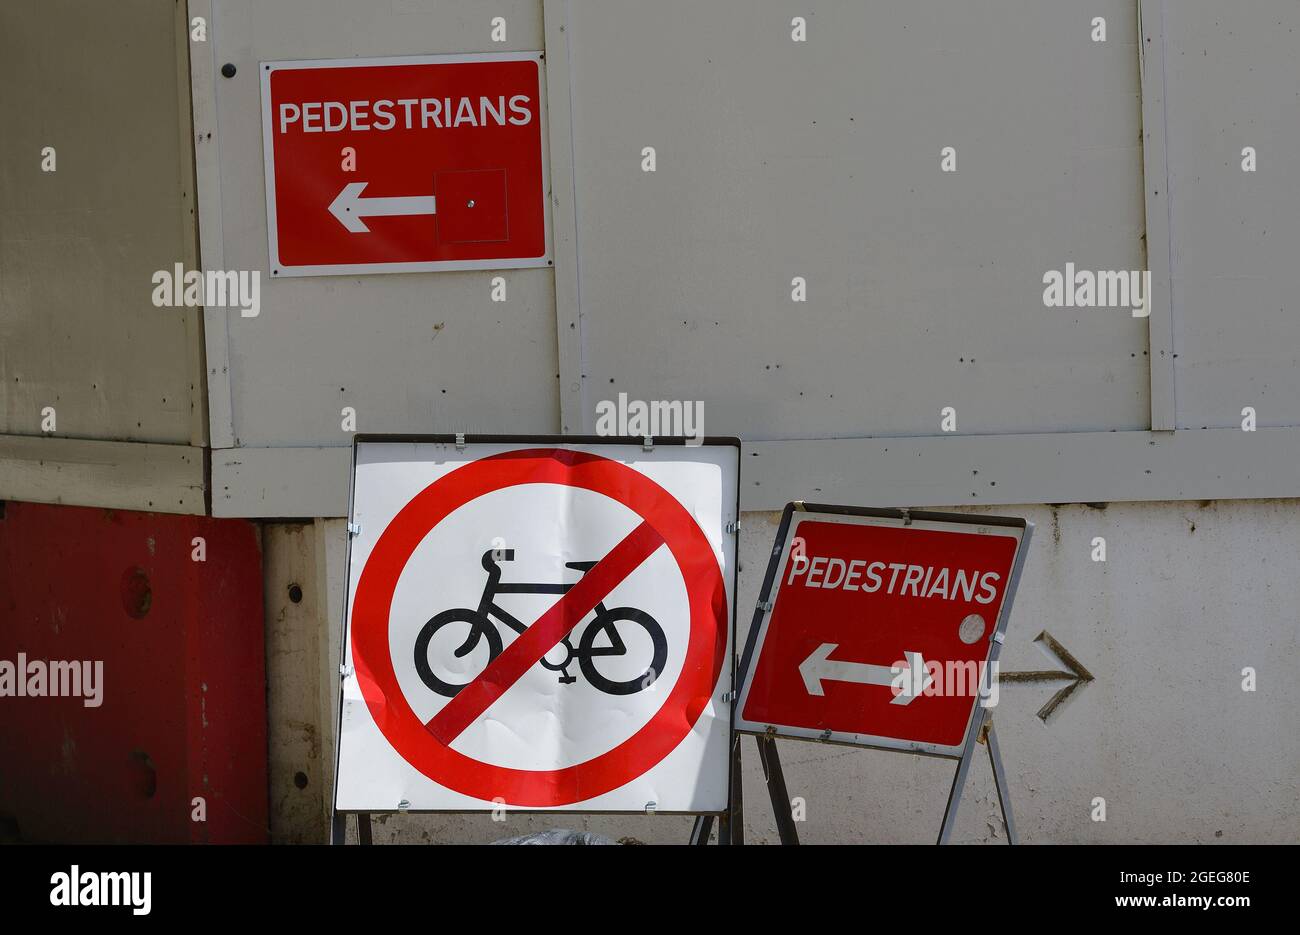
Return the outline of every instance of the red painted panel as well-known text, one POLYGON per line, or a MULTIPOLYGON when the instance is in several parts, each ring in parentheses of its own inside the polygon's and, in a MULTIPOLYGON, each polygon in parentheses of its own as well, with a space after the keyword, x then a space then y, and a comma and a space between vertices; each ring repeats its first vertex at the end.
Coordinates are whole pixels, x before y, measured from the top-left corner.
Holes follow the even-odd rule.
POLYGON ((16 697, 14 683, 0 699, 0 825, 14 820, 23 841, 266 842, 268 835, 266 704, 261 556, 256 527, 245 521, 8 502, 0 519, 0 694, 7 661, 15 683, 21 653, 31 682, 33 662, 80 661, 102 664, 102 703, 87 707, 85 697, 16 697), (192 798, 206 798, 207 822, 192 821, 192 798), (194 561, 195 538, 203 539, 206 561, 194 561))

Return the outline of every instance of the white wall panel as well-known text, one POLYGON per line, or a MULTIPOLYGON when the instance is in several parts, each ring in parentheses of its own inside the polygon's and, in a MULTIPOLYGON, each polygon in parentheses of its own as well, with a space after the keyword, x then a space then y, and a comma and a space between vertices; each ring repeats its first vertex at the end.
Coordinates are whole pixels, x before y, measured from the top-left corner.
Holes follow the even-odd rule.
POLYGON ((1167 141, 1172 197, 1176 395, 1180 428, 1239 426, 1243 407, 1255 407, 1260 425, 1300 425, 1300 303, 1296 298, 1295 277, 1300 241, 1300 39, 1300 6, 1292 0, 1254 0, 1228 6, 1208 0, 1181 0, 1165 3, 1168 117, 1167 141), (1258 171, 1242 172, 1242 150, 1249 145, 1257 151, 1258 171))
POLYGON ((1145 269, 1136 4, 1115 0, 1095 4, 999 2, 646 3, 575 0, 570 6, 574 139, 588 419, 596 401, 626 390, 632 397, 703 399, 707 429, 755 439, 937 433, 941 407, 958 407, 958 432, 1018 432, 1148 428, 1147 324, 1124 309, 1047 309, 1042 303, 1042 274, 1072 261, 1084 269, 1145 269), (791 42, 791 13, 808 16, 808 42, 791 42), (789 301, 793 276, 808 278, 808 303, 789 301), (1107 17, 1107 42, 1090 40, 1092 16, 1107 17), (957 148, 957 172, 940 172, 942 147, 957 148), (641 150, 656 147, 657 172, 641 172, 641 150))
MULTIPOLYGON (((518 0, 496 4, 408 0, 392 3, 216 0, 212 4, 213 65, 223 261, 225 268, 261 270, 263 285, 261 315, 245 319, 235 310, 220 316, 229 350, 229 374, 211 373, 214 397, 224 390, 231 400, 230 437, 236 446, 270 447, 350 445, 339 411, 347 405, 356 408, 359 432, 461 431, 556 431, 559 418, 553 275, 550 269, 305 278, 272 282, 269 276, 258 64, 263 61, 412 55, 542 49, 541 3, 518 0), (489 284, 496 274, 506 278, 508 302, 492 303, 489 284), (507 43, 491 41, 491 19, 506 17, 507 43), (233 79, 218 74, 226 62, 237 66, 233 79)), ((269 503, 270 515, 285 515, 269 503)))
POLYGON ((971 494, 964 479, 989 476, 978 502, 1287 495, 1285 466, 1268 455, 1293 437, 1237 451, 1251 436, 1205 435, 1171 447, 1146 429, 1237 426, 1243 405, 1257 406, 1261 426, 1300 426, 1299 336, 1282 277, 1295 227, 1296 69, 1286 38, 1296 7, 1262 0, 1226 16, 1208 2, 1143 1, 1144 28, 1164 44, 1139 56, 1139 0, 961 3, 809 0, 807 43, 790 41, 791 9, 774 0, 514 2, 497 9, 412 0, 359 13, 354 4, 190 0, 213 5, 212 87, 194 94, 211 96, 217 155, 200 153, 200 181, 218 179, 223 265, 267 269, 257 61, 546 48, 556 269, 507 272, 510 302, 491 304, 484 272, 340 277, 265 283, 261 317, 208 316, 211 370, 213 437, 226 452, 214 457, 213 510, 234 515, 335 515, 347 489, 329 449, 348 445, 339 409, 355 405, 361 432, 593 432, 598 401, 616 398, 703 400, 706 432, 740 434, 749 445, 746 505, 762 508, 805 496, 934 505, 971 494), (1149 236, 1163 265, 1151 323, 1122 308, 1046 308, 1041 299, 1047 269, 1145 270, 1149 236), (943 452, 918 481, 878 460, 894 436, 914 437, 916 450, 943 452), (1260 173, 1239 172, 1241 145, 1260 148, 1260 173), (509 43, 490 43, 490 16, 508 19, 509 43), (807 277, 808 302, 790 302, 791 277, 807 277), (939 431, 944 406, 957 409, 957 437, 939 431), (942 147, 956 147, 957 172, 940 172, 942 147), (657 172, 641 172, 642 147, 656 147, 657 172), (1166 150, 1144 172, 1144 138, 1166 150), (1106 42, 1093 42, 1093 17, 1106 18, 1106 42), (1151 368, 1149 326, 1165 356, 1151 368), (227 60, 240 69, 232 80, 216 73, 227 60))

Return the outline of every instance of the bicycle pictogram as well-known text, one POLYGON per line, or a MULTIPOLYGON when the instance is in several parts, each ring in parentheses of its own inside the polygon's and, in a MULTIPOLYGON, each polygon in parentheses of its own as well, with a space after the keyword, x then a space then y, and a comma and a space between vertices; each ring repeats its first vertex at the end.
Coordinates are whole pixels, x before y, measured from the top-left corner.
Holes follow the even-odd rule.
MULTIPOLYGON (((662 627, 649 613, 634 607, 607 608, 603 600, 594 607, 595 615, 584 627, 575 648, 568 633, 558 644, 564 654, 563 662, 554 662, 544 656, 540 661, 545 668, 559 673, 559 683, 566 684, 576 683, 578 677, 569 673, 569 666, 576 660, 582 675, 595 688, 610 695, 631 695, 648 688, 663 671, 667 661, 667 641, 662 627), (649 638, 652 650, 650 663, 640 674, 625 680, 608 678, 598 670, 596 660, 605 657, 623 657, 629 653, 617 627, 621 621, 639 625, 649 638), (609 645, 596 645, 603 634, 609 645)), ((445 681, 434 672, 429 659, 430 647, 436 635, 451 624, 469 623, 469 634, 451 654, 459 659, 473 652, 481 640, 486 640, 489 664, 501 654, 504 644, 498 624, 523 635, 528 626, 500 606, 495 599, 500 594, 566 594, 574 585, 570 583, 501 583, 501 562, 513 562, 515 554, 513 549, 492 549, 483 554, 481 563, 488 575, 477 609, 453 608, 440 612, 423 625, 415 640, 414 659, 417 672, 427 688, 443 696, 453 697, 477 676, 470 676, 462 685, 445 681)), ((566 562, 566 567, 586 575, 598 562, 566 562)))

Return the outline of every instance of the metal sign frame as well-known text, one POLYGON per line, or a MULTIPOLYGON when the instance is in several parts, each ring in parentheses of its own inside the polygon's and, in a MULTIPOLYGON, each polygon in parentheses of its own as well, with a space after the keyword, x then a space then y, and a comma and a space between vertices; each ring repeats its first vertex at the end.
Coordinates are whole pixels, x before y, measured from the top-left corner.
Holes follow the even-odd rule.
POLYGON ((974 697, 959 752, 929 744, 878 737, 743 722, 741 715, 748 693, 759 646, 775 607, 775 594, 779 592, 778 571, 785 566, 798 525, 807 518, 835 522, 837 517, 866 517, 883 521, 878 525, 925 528, 933 523, 1019 529, 1018 543, 996 623, 988 639, 987 666, 995 672, 1034 527, 1030 521, 1018 518, 904 509, 885 509, 822 504, 797 501, 786 504, 775 539, 739 667, 738 697, 732 711, 737 733, 755 735, 782 843, 798 844, 797 833, 789 813, 789 800, 775 740, 779 737, 809 742, 828 743, 956 760, 958 764, 937 843, 948 842, 977 742, 987 745, 1009 842, 1017 841, 1007 785, 989 709, 974 697))
MULTIPOLYGON (((732 594, 729 610, 730 660, 725 660, 718 686, 727 698, 729 727, 728 802, 721 812, 706 812, 655 810, 646 814, 695 815, 697 820, 691 843, 706 844, 714 819, 719 821, 718 844, 743 843, 743 824, 740 818, 740 760, 735 703, 737 630, 736 626, 739 589, 740 439, 733 437, 705 436, 698 446, 683 438, 643 438, 620 436, 393 434, 360 433, 354 436, 351 454, 347 520, 350 527, 354 521, 356 465, 360 444, 433 444, 464 445, 483 444, 577 446, 625 446, 647 451, 660 447, 733 447, 736 452, 736 525, 728 530, 724 519, 723 534, 732 537, 735 560, 730 571, 732 594), (695 840, 702 826, 704 840, 695 840)), ((394 809, 383 811, 341 811, 337 809, 338 777, 341 764, 341 739, 343 708, 342 667, 346 656, 349 617, 352 603, 352 535, 349 531, 344 560, 344 595, 339 650, 340 667, 335 715, 334 786, 330 801, 331 828, 330 844, 344 845, 347 814, 357 815, 359 843, 371 844, 370 814, 484 814, 484 809, 394 809)), ((510 807, 510 814, 547 814, 632 816, 638 813, 630 811, 510 807)))

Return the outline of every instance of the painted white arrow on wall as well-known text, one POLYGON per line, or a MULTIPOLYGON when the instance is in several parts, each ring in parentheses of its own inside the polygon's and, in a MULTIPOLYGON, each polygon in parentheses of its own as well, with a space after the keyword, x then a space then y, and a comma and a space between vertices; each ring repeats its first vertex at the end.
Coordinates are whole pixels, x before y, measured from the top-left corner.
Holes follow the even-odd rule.
POLYGON ((933 683, 933 677, 926 669, 921 654, 917 652, 904 651, 907 667, 899 666, 897 671, 889 666, 834 660, 829 658, 839 644, 823 643, 800 664, 799 669, 809 695, 824 696, 823 681, 838 681, 890 687, 904 670, 910 674, 901 680, 901 690, 890 703, 907 705, 933 683), (912 676, 913 671, 922 673, 919 679, 912 676))
POLYGON ((361 194, 368 182, 355 182, 346 184, 327 209, 348 231, 355 233, 370 231, 362 217, 429 215, 436 214, 435 196, 378 197, 362 198, 361 194))

